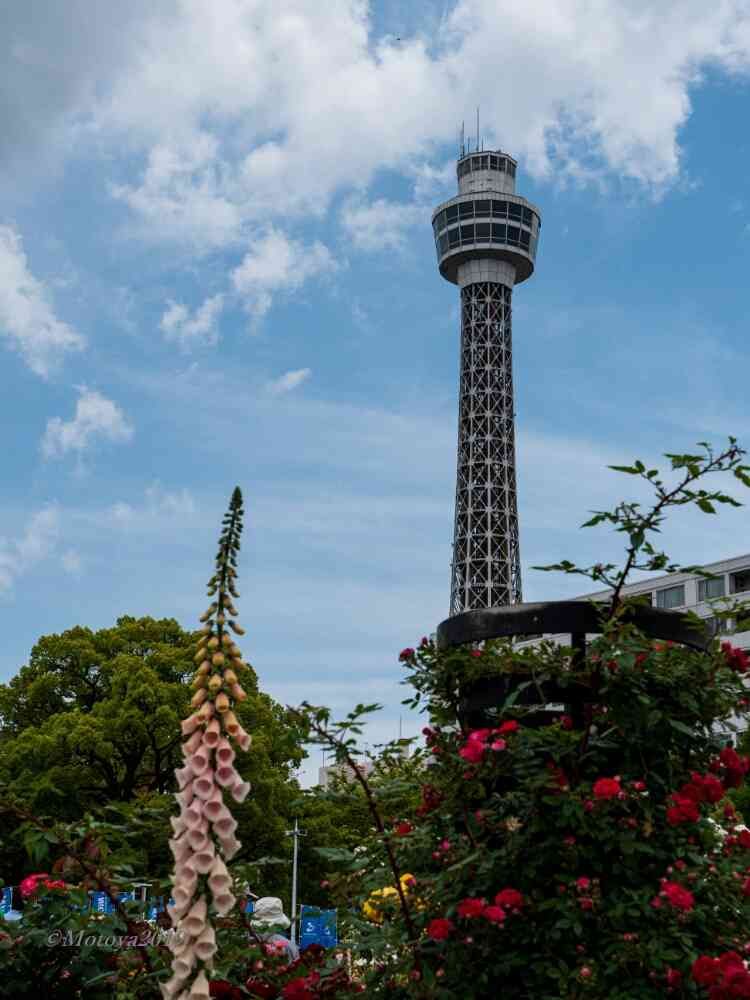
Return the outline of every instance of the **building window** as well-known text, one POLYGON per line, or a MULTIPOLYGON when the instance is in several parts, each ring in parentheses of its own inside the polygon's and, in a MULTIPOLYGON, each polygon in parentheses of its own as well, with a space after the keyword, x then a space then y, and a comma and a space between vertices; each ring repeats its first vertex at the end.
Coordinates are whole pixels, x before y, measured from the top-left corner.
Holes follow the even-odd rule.
POLYGON ((522 206, 518 204, 514 203, 509 203, 508 209, 509 219, 520 222, 522 218, 522 206))
POLYGON ((490 156, 490 163, 491 169, 495 170, 499 169, 498 164, 498 157, 496 156, 490 156))
POLYGON ((473 202, 464 202, 459 205, 459 215, 460 219, 473 218, 474 212, 474 207, 473 202))
POLYGON ((448 231, 448 235, 449 247, 454 248, 459 245, 460 239, 459 229, 457 227, 448 231))
POLYGON ((524 225, 531 227, 532 223, 532 213, 530 209, 526 207, 522 207, 522 220, 524 225))
POLYGON ((445 253, 448 247, 448 235, 445 233, 441 235, 439 242, 439 249, 441 254, 445 253))
POLYGON ((479 200, 475 202, 475 216, 490 216, 491 203, 489 200, 479 200))
POLYGON ((722 576, 715 579, 698 579, 698 601, 704 601, 725 596, 725 578, 722 576))
POLYGON ((455 223, 458 218, 458 205, 452 205, 446 209, 446 220, 448 224, 455 223))
POLYGON ((656 604, 657 608, 670 609, 685 605, 685 589, 684 584, 660 590, 656 592, 656 604))
POLYGON ((504 243, 506 240, 506 226, 504 225, 492 223, 492 241, 504 243))
POLYGON ((499 159, 499 170, 503 172, 507 172, 507 160, 501 156, 499 159))
POLYGON ((730 585, 731 593, 738 593, 750 590, 750 568, 745 568, 730 575, 730 585))
POLYGON ((502 218, 506 218, 507 214, 507 201, 492 200, 492 211, 493 217, 502 218))
POLYGON ((463 225, 460 227, 461 237, 461 243, 469 243, 474 242, 474 225, 463 225))
POLYGON ((490 223, 477 223, 476 228, 476 237, 478 241, 489 241, 490 237, 490 223))
POLYGON ((528 251, 530 244, 530 234, 527 232, 522 230, 520 234, 520 244, 522 248, 528 251))
POLYGON ((516 245, 519 243, 520 235, 520 228, 516 226, 512 226, 508 225, 508 242, 516 245))

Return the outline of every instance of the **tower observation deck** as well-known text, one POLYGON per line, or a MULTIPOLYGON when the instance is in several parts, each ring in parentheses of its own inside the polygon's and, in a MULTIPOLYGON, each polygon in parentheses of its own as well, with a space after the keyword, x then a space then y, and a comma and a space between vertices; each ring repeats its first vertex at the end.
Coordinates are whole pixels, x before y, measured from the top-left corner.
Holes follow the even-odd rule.
POLYGON ((432 218, 440 274, 461 289, 461 331, 457 477, 450 610, 451 615, 470 610, 513 604, 522 601, 516 485, 512 361, 511 306, 512 288, 532 275, 541 222, 538 209, 515 192, 516 161, 500 151, 478 151, 462 155, 457 162, 458 195, 439 206, 432 218))

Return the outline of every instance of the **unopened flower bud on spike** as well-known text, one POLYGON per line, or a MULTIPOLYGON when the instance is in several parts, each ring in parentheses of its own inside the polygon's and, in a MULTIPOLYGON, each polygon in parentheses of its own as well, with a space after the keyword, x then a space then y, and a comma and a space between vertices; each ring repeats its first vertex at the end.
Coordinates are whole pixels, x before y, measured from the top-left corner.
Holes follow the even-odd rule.
POLYGON ((218 625, 224 625, 226 621, 225 617, 223 614, 219 614, 216 620, 218 625))
POLYGON ((222 679, 218 674, 213 674, 208 682, 208 686, 211 692, 216 693, 222 686, 222 679))
POLYGON ((241 702, 246 699, 247 695, 243 688, 237 683, 236 683, 231 686, 230 691, 233 697, 236 701, 241 702))
POLYGON ((198 674, 191 683, 191 688, 197 689, 205 687, 206 682, 206 678, 205 674, 198 674))
POLYGON ((223 723, 225 731, 232 736, 237 733, 241 727, 233 711, 229 710, 223 714, 223 723))
POLYGON ((222 713, 228 712, 230 707, 229 699, 225 693, 220 692, 215 699, 215 707, 217 712, 222 713))
POLYGON ((202 705, 205 700, 207 696, 207 692, 205 688, 201 688, 192 696, 191 703, 192 707, 196 708, 202 705))
POLYGON ((212 662, 214 666, 221 666, 224 662, 225 657, 223 653, 219 652, 213 654, 212 658, 212 662))
POLYGON ((216 649, 219 645, 219 639, 214 635, 208 642, 208 647, 211 649, 216 649))
POLYGON ((211 665, 210 661, 206 659, 201 663, 197 669, 197 673, 201 675, 207 674, 211 669, 211 665))
POLYGON ((206 624, 206 626, 205 624, 201 630, 200 630, 203 634, 208 635, 210 634, 212 630, 210 625, 206 624))
POLYGON ((233 644, 231 637, 227 633, 223 633, 221 641, 224 646, 230 647, 230 652, 233 644))
POLYGON ((198 662, 203 659, 205 654, 205 650, 203 649, 199 649, 197 653, 195 654, 194 659, 195 662, 198 662))
POLYGON ((224 671, 223 677, 223 681, 229 685, 236 684, 238 680, 236 673, 231 668, 224 671))
POLYGON ((229 627, 238 635, 245 635, 245 630, 234 621, 230 620, 228 623, 229 627))

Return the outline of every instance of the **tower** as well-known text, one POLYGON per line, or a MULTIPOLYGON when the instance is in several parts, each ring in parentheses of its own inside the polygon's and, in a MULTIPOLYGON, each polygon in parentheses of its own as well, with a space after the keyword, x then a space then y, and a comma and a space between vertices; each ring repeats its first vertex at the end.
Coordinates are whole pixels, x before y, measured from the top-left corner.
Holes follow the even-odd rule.
POLYGON ((440 274, 461 289, 461 331, 457 477, 450 610, 451 616, 468 610, 518 603, 522 600, 516 487, 512 361, 511 304, 513 287, 532 275, 541 221, 538 209, 515 193, 516 160, 499 151, 462 151, 457 164, 458 195, 439 206, 432 218, 440 274))

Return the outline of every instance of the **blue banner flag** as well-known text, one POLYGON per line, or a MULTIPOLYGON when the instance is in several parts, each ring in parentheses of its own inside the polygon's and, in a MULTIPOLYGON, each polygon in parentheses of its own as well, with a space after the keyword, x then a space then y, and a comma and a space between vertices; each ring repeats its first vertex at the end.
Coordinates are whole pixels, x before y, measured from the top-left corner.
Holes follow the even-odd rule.
POLYGON ((333 909, 321 909, 317 907, 302 905, 300 915, 300 948, 303 949, 311 944, 317 944, 325 948, 335 947, 337 943, 337 911, 333 909))
POLYGON ((92 908, 96 913, 109 914, 113 912, 114 906, 111 900, 107 894, 103 892, 96 892, 92 894, 92 908))

